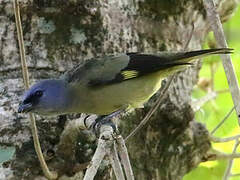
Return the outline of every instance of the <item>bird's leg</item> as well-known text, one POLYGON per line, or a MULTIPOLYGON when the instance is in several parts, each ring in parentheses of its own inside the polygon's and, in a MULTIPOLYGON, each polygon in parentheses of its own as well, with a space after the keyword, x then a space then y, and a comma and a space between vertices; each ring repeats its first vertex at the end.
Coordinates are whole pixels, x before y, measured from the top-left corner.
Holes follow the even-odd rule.
POLYGON ((99 132, 100 128, 103 124, 107 124, 111 126, 113 129, 115 133, 117 133, 117 129, 116 125, 112 122, 112 118, 116 117, 118 115, 125 110, 119 110, 117 111, 116 111, 108 115, 105 115, 99 116, 91 126, 91 128, 95 134, 99 135, 99 132))

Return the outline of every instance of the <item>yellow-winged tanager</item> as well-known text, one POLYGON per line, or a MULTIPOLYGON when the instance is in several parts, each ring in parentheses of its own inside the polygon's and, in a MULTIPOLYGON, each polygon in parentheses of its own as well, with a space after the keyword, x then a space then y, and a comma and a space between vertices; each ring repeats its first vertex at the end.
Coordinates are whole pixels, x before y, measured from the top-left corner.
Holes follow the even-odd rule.
POLYGON ((186 52, 162 52, 158 54, 152 54, 130 53, 93 59, 91 59, 80 65, 73 68, 58 79, 54 79, 44 80, 34 85, 28 90, 24 94, 22 101, 19 106, 18 112, 32 112, 45 115, 58 115, 70 113, 89 113, 101 115, 107 115, 118 110, 129 108, 138 108, 159 90, 162 79, 178 71, 191 64, 192 60, 215 54, 226 54, 231 53, 232 49, 224 48, 219 49, 211 49, 186 52))

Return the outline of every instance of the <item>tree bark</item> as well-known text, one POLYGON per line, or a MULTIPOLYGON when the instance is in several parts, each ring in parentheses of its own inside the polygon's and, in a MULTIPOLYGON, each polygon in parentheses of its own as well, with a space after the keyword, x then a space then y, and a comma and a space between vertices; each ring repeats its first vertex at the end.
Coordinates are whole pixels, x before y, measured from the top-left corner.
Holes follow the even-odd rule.
MULTIPOLYGON (((60 0, 43 1, 37 0, 21 0, 20 3, 26 55, 30 72, 30 78, 32 83, 40 79, 57 77, 77 64, 93 57, 125 52, 155 52, 165 50, 182 50, 190 35, 194 23, 194 32, 189 45, 189 50, 201 49, 201 44, 209 31, 209 24, 206 20, 206 14, 201 0, 166 1, 162 0, 139 0, 129 1, 123 0, 95 1, 83 0, 68 1, 60 0)), ((194 121, 194 114, 190 106, 192 87, 196 84, 201 63, 197 64, 178 74, 168 91, 168 95, 151 120, 142 130, 127 143, 130 158, 136 179, 176 180, 180 179, 204 160, 204 156, 210 147, 210 142, 207 129, 201 124, 194 121)), ((17 107, 24 88, 23 84, 12 1, 0 1, 0 119, 0 147, 15 146, 15 153, 12 159, 5 162, 0 170, 1 176, 7 179, 41 179, 43 175, 34 149, 30 131, 29 122, 26 115, 17 114, 17 107)), ((62 116, 58 117, 43 117, 37 116, 37 124, 42 148, 50 168, 56 170, 61 177, 76 177, 76 172, 83 171, 96 149, 95 138, 89 131, 80 131, 74 124, 74 119, 81 115, 70 115, 66 118, 62 116)), ((141 120, 157 98, 156 94, 146 105, 144 109, 138 109, 124 116, 119 122, 122 135, 126 137, 141 120)), ((230 17, 237 5, 235 1, 216 1, 221 18, 225 21, 230 17)), ((109 165, 103 165, 95 179, 108 179, 110 169, 109 165)))

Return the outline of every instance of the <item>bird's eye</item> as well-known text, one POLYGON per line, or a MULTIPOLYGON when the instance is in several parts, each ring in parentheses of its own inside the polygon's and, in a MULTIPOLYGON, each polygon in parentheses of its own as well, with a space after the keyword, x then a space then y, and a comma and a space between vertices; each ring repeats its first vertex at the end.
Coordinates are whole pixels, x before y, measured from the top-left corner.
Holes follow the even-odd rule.
POLYGON ((42 96, 43 92, 44 91, 39 90, 35 92, 35 96, 40 97, 42 96))

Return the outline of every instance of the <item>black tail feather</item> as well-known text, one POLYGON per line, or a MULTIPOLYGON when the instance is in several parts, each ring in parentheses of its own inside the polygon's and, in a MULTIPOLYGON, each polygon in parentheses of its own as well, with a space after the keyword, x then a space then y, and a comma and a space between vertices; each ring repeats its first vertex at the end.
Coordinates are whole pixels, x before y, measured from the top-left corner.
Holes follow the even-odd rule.
POLYGON ((234 49, 228 48, 217 48, 215 49, 210 49, 202 50, 192 51, 184 53, 180 53, 180 54, 175 56, 172 60, 174 60, 179 61, 177 60, 192 58, 197 56, 201 56, 215 54, 231 54, 234 49))

